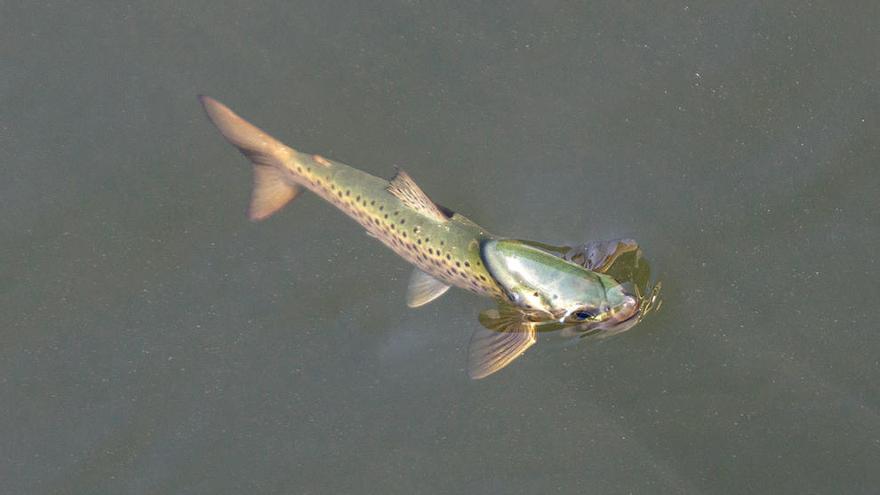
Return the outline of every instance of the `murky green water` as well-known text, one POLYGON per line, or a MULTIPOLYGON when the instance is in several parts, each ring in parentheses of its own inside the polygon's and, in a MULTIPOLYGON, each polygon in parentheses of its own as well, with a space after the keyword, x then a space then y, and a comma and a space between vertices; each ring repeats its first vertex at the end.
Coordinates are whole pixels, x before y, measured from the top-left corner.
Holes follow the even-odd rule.
POLYGON ((877 247, 880 243, 880 119, 878 7, 875 2, 680 3, 484 3, 454 8, 425 3, 240 2, 66 3, 0 3, 0 161, 3 165, 0 280, 0 493, 873 493, 880 482, 880 421, 877 247), (287 142, 386 177, 404 167, 433 198, 499 233, 562 244, 619 237, 637 238, 663 283, 664 308, 624 335, 597 344, 536 346, 522 359, 487 380, 471 382, 464 371, 466 343, 486 302, 458 290, 417 311, 403 304, 409 268, 348 219, 314 197, 304 198, 264 223, 250 224, 244 217, 251 180, 246 162, 216 134, 194 97, 210 93, 287 142))

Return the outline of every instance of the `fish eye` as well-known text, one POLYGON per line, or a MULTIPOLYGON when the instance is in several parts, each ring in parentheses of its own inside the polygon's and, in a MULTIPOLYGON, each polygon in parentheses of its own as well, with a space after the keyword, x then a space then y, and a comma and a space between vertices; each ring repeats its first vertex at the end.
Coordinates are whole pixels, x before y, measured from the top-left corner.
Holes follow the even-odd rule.
POLYGON ((594 315, 589 312, 581 310, 573 314, 579 320, 585 320, 593 317, 594 315))

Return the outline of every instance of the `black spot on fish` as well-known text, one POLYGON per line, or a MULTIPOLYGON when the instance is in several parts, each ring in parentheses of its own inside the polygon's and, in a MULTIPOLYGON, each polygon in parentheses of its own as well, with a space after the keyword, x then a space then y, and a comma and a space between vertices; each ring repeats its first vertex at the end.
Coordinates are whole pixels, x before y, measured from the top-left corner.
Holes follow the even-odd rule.
POLYGON ((461 267, 461 262, 459 261, 457 261, 455 262, 457 267, 461 267))
POLYGON ((380 205, 379 208, 380 211, 384 210, 384 205, 380 205))
POLYGON ((451 260, 451 256, 448 252, 446 255, 446 259, 449 260, 451 260))
POLYGON ((464 264, 466 267, 470 267, 470 263, 467 261, 465 261, 464 264))
POLYGON ((422 244, 422 240, 421 239, 417 239, 417 243, 420 244, 422 244))
POLYGON ((370 203, 370 205, 375 205, 375 200, 371 200, 370 203))
POLYGON ((429 254, 433 254, 433 249, 431 248, 429 248, 428 251, 429 254))
POLYGON ((404 218, 403 217, 400 221, 400 223, 401 225, 405 223, 406 219, 404 218))
POLYGON ((350 196, 350 190, 346 190, 346 196, 350 196))

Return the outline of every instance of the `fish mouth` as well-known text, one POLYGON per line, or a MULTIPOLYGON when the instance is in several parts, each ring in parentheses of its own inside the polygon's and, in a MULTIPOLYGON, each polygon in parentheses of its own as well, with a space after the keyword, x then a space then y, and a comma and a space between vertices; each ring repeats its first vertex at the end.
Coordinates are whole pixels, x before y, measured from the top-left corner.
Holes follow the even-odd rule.
POLYGON ((648 314, 659 309, 661 302, 659 295, 661 285, 659 282, 643 295, 637 287, 634 294, 625 296, 625 300, 610 318, 599 322, 588 322, 569 328, 569 334, 575 336, 579 339, 604 339, 630 330, 648 314))
POLYGON ((625 302, 621 304, 622 308, 611 318, 618 323, 626 323, 635 318, 636 322, 640 321, 648 314, 659 309, 662 303, 659 294, 662 284, 658 282, 643 295, 637 285, 635 288, 634 294, 625 296, 625 302))
POLYGON ((641 305, 639 300, 635 297, 629 295, 624 297, 624 302, 619 305, 615 310, 612 316, 609 320, 614 322, 621 323, 627 321, 632 318, 637 316, 641 305))

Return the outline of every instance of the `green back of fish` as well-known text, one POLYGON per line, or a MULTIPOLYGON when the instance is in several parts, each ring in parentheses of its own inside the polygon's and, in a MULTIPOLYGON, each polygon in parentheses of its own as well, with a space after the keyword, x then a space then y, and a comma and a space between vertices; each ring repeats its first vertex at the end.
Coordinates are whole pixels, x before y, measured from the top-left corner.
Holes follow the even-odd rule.
POLYGON ((316 162, 303 169, 301 181, 304 185, 336 206, 363 226, 369 234, 377 238, 399 255, 423 271, 445 283, 493 298, 502 299, 506 297, 484 266, 480 253, 481 243, 494 237, 479 226, 462 215, 446 211, 447 217, 436 218, 415 209, 388 191, 389 182, 339 162, 318 158, 303 155, 298 161, 302 163, 316 162))

